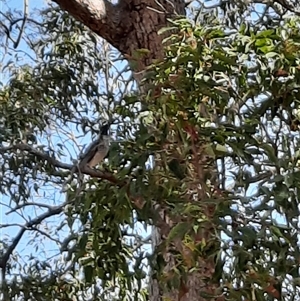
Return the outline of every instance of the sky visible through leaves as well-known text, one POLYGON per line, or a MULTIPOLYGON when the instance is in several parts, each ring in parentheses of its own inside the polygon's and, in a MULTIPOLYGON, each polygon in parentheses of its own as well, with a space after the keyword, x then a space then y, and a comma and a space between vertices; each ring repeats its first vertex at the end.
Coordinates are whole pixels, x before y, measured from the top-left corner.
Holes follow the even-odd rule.
MULTIPOLYGON (((3 205, 2 206, 0 218, 2 224, 22 224, 25 220, 16 213, 6 214, 11 210, 3 205)), ((27 242, 31 240, 30 234, 25 233, 21 241, 17 246, 16 251, 24 256, 24 258, 35 252, 33 247, 27 242)), ((44 246, 41 250, 39 254, 35 254, 43 259, 59 254, 59 250, 54 242, 49 240, 43 242, 44 246)), ((41 196, 43 198, 53 199, 56 202, 60 202, 66 197, 61 191, 61 187, 58 187, 49 191, 44 191, 45 195, 41 196)), ((20 227, 16 226, 4 228, 0 230, 2 236, 14 237, 17 233, 20 227)), ((29 3, 30 12, 37 9, 43 9, 45 6, 45 2, 42 6, 40 0, 30 0, 29 3)), ((18 10, 22 10, 22 1, 11 1, 8 3, 11 10, 17 9, 18 10)), ((25 42, 21 40, 18 50, 33 55, 25 42)), ((81 145, 88 145, 91 136, 87 135, 77 142, 81 145)), ((31 211, 34 209, 27 209, 23 212, 25 216, 34 216, 38 213, 31 211)), ((284 218, 277 213, 272 213, 276 215, 272 217, 280 222, 278 223, 284 222, 284 218)), ((247 191, 247 194, 251 195, 256 189, 256 185, 251 185, 247 191)), ((4 196, 1 196, 1 204, 9 204, 8 198, 4 196)), ((76 158, 78 154, 70 147, 70 156, 76 158)), ((51 222, 59 224, 62 220, 54 217, 51 222)), ((8 79, 3 74, 1 80, 4 84, 8 79)), ((2 1, 1 5, 4 12, 7 8, 2 1)), ((253 12, 252 17, 254 21, 257 17, 253 12)), ((75 127, 71 129, 76 135, 76 131, 75 127)), ((150 229, 144 234, 148 237, 150 229)), ((262 10, 260 5, 258 5, 258 11, 262 10)), ((122 70, 124 66, 120 65, 120 70, 122 70)), ((141 227, 140 231, 144 231, 142 227, 141 227)), ((61 136, 57 139, 61 140, 61 136)), ((227 185, 231 185, 229 181, 227 185)), ((213 2, 208 4, 213 5, 213 2)), ((58 234, 63 236, 63 233, 58 234)), ((68 161, 71 158, 67 158, 68 161)))
MULTIPOLYGON (((35 249, 37 238, 33 239, 31 231, 25 233, 15 250, 21 256, 20 263, 25 264, 27 260, 33 256, 41 260, 45 260, 52 257, 55 258, 60 255, 60 250, 56 243, 46 237, 42 236, 39 243, 39 250, 35 249)), ((6 225, 15 225, 0 229, 0 235, 4 238, 8 236, 9 240, 14 238, 20 229, 19 225, 24 224, 24 219, 16 212, 10 212, 12 209, 6 206, 10 203, 8 197, 1 195, 1 205, 0 216, 1 224, 6 225)), ((39 202, 39 198, 41 198, 40 204, 46 199, 50 201, 48 205, 57 205, 63 202, 66 196, 61 190, 62 186, 52 187, 50 185, 44 187, 39 193, 39 195, 33 196, 35 202, 39 202)), ((41 144, 50 137, 54 144, 60 143, 68 138, 68 133, 72 132, 74 138, 79 134, 74 125, 68 128, 62 129, 60 133, 53 132, 49 129, 48 134, 40 139, 41 144)), ((35 207, 28 206, 23 209, 23 215, 29 219, 35 217, 43 211, 37 211, 35 207)), ((45 9, 45 5, 41 5, 41 1, 37 0, 30 0, 29 3, 30 8, 29 13, 35 10, 45 9)), ((21 39, 18 50, 34 57, 34 54, 25 42, 21 39)), ((60 225, 65 217, 63 216, 55 216, 48 220, 47 225, 60 225)), ((87 146, 91 141, 91 135, 89 133, 76 141, 81 146, 87 146)), ((71 158, 76 159, 79 154, 78 150, 74 150, 71 146, 69 149, 69 157, 62 160, 70 164, 71 158)), ((22 1, 11 1, 7 3, 12 11, 16 9, 21 10, 22 1)), ((52 238, 62 241, 69 233, 62 230, 59 233, 53 234, 52 238)), ((137 225, 136 231, 142 236, 147 237, 150 233, 150 227, 146 232, 142 226, 137 225)), ((7 76, 2 74, 1 77, 1 82, 6 83, 8 79, 7 76)), ((120 72, 124 67, 124 63, 120 62, 118 66, 120 72)), ((144 251, 151 252, 150 248, 146 246, 144 251)), ((75 223, 74 230, 79 227, 79 223, 75 223)), ((1 3, 3 11, 8 8, 1 3)), ((3 56, 7 61, 9 56, 3 56)), ((28 55, 23 55, 25 61, 28 55)), ((88 117, 93 121, 93 116, 88 117)), ((5 66, 5 60, 1 62, 5 66)), ((114 128, 111 133, 114 134, 114 128)), ((45 229, 46 232, 50 229, 45 229)))
MULTIPOLYGON (((30 254, 32 254, 40 259, 45 259, 60 253, 55 242, 50 240, 44 234, 42 237, 34 238, 33 242, 29 241, 33 238, 25 234, 17 248, 16 251, 21 254, 24 264, 30 254), (39 248, 34 248, 38 242, 39 248)), ((40 195, 34 195, 34 200, 38 201, 41 196, 41 202, 49 201, 49 205, 62 203, 65 199, 65 195, 61 193, 61 185, 53 186, 48 185, 42 188, 39 192, 40 195)), ((70 131, 74 133, 74 137, 78 135, 75 126, 68 126, 57 129, 49 129, 40 139, 40 143, 46 142, 49 143, 49 139, 55 145, 66 139, 70 139, 69 135, 70 131)), ((1 220, 1 224, 23 224, 24 220, 16 213, 7 214, 10 209, 6 209, 6 207, 2 205, 1 220)), ((52 219, 46 224, 50 227, 44 229, 44 233, 50 233, 52 239, 61 240, 65 235, 69 235, 63 229, 55 233, 51 232, 51 225, 55 225, 55 229, 62 221, 63 217, 57 218, 58 217, 52 219)), ((254 198, 255 193, 258 189, 257 184, 251 184, 244 190, 246 195, 240 195, 240 199, 250 197, 254 198)), ((13 239, 16 235, 19 228, 16 226, 12 227, 8 227, 1 230, 3 236, 6 235, 13 239)), ((61 160, 71 162, 70 158, 77 158, 79 151, 79 149, 72 148, 70 143, 69 156, 61 160)), ((267 214, 272 215, 271 219, 275 220, 280 224, 285 224, 285 220, 279 213, 267 212, 267 214)), ((90 135, 88 134, 81 137, 77 141, 79 145, 84 145, 89 143, 90 139, 90 135)), ((24 209, 25 216, 36 216, 42 212, 37 212, 32 209, 24 209)), ((234 178, 230 173, 232 170, 225 169, 229 171, 226 175, 226 185, 224 186, 230 187, 231 183, 230 179, 234 178)), ((148 231, 144 231, 142 227, 138 228, 139 234, 146 236, 149 234, 150 230, 148 226, 148 231)), ((243 173, 249 172, 251 175, 251 171, 245 164, 242 168, 240 164, 237 168, 243 169, 243 173)), ((29 51, 23 43, 18 47, 22 51, 27 52, 29 51)), ((237 202, 238 211, 243 211, 244 208, 241 203, 237 202)), ((9 204, 9 199, 4 198, 0 201, 5 204, 9 204)), ((88 110, 87 115, 90 119, 95 119, 88 110)), ((250 204, 252 208, 256 205, 256 200, 250 204)), ((222 237, 223 241, 226 241, 227 237, 223 233, 222 237)), ((250 220, 249 222, 250 226, 256 227, 250 220)), ((119 70, 123 69, 124 65, 119 65, 119 70)), ((78 223, 73 226, 75 229, 79 227, 78 223)), ((266 152, 259 158, 263 158, 267 152, 266 152)), ((102 89, 101 83, 99 82, 100 89, 102 89)), ((3 82, 5 82, 6 78, 3 78, 3 82)), ((30 5, 34 5, 32 1, 30 5)), ((256 19, 254 15, 252 19, 256 19)), ((21 260, 19 264, 23 264, 21 260)), ((230 239, 228 235, 228 242, 230 239)), ((150 251, 148 248, 146 251, 150 251)))

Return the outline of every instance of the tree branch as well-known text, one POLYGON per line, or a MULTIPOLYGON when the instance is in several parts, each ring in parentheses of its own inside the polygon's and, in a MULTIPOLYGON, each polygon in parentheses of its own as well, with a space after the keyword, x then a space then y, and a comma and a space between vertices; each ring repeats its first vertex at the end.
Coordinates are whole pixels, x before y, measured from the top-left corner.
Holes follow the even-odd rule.
POLYGON ((2 268, 2 279, 5 279, 5 275, 6 271, 7 263, 12 253, 18 244, 26 230, 30 229, 34 226, 39 224, 45 219, 52 216, 60 214, 62 212, 64 207, 67 203, 68 202, 64 202, 62 205, 58 206, 54 206, 46 212, 27 222, 25 224, 14 239, 13 241, 6 251, 0 258, 0 268, 2 268))
POLYGON ((23 144, 19 143, 19 144, 12 145, 5 147, 0 147, 0 153, 5 153, 8 151, 17 150, 26 151, 38 157, 39 158, 44 160, 48 162, 53 166, 65 169, 70 170, 72 169, 73 165, 64 163, 57 160, 53 157, 49 156, 49 155, 34 148, 34 147, 27 144, 23 144))
MULTIPOLYGON (((6 215, 8 215, 14 212, 27 206, 34 206, 43 207, 48 209, 52 209, 50 208, 53 206, 42 203, 28 202, 26 203, 20 204, 16 206, 16 207, 12 209, 8 212, 6 212, 6 215)), ((0 226, 1 228, 1 224, 0 226)))
POLYGON ((112 45, 118 49, 120 49, 120 45, 121 41, 125 36, 132 24, 122 22, 127 14, 126 9, 126 5, 125 1, 121 1, 116 5, 104 0, 51 0, 56 3, 63 9, 70 13, 73 17, 81 22, 85 25, 95 33, 100 36, 106 40, 112 45), (123 23, 121 27, 121 22, 123 23))
POLYGON ((28 0, 23 0, 24 2, 24 15, 18 37, 15 43, 14 44, 14 45, 15 50, 18 46, 22 36, 23 30, 24 32, 25 25, 28 15, 28 0))
MULTIPOLYGON (((74 165, 70 164, 64 163, 47 154, 44 152, 42 152, 27 144, 23 144, 18 144, 12 145, 5 147, 0 147, 0 154, 7 153, 5 152, 10 151, 17 150, 26 151, 36 156, 40 159, 42 159, 46 161, 55 167, 64 169, 69 170, 71 171, 74 167, 74 165)), ((120 180, 118 180, 112 173, 89 168, 86 166, 81 168, 81 173, 88 175, 92 177, 107 180, 112 183, 116 185, 124 186, 127 182, 120 180)), ((56 175, 58 175, 57 172, 56 175)))
POLYGON ((33 227, 29 230, 35 231, 48 238, 48 239, 54 241, 52 242, 56 242, 59 247, 61 245, 61 241, 55 238, 46 232, 40 229, 37 228, 39 227, 33 227))

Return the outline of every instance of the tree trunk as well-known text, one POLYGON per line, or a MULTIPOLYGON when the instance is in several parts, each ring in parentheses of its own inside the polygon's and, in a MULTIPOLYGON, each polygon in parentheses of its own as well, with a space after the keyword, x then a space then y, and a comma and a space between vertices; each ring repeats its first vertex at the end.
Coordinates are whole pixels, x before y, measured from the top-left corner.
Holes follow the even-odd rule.
POLYGON ((123 54, 127 59, 136 61, 137 65, 134 71, 142 71, 147 66, 152 63, 153 59, 161 59, 163 55, 162 41, 164 37, 157 34, 158 30, 167 26, 167 19, 179 15, 185 15, 184 0, 171 1, 167 0, 120 0, 118 4, 114 5, 109 2, 101 0, 53 0, 62 8, 67 11, 75 18, 80 21, 97 34, 106 40, 123 54), (143 57, 136 57, 136 51, 140 49, 146 49, 150 52, 143 57))
MULTIPOLYGON (((141 80, 142 72, 154 59, 163 59, 163 36, 158 35, 158 30, 167 26, 167 19, 179 15, 185 15, 184 0, 119 0, 119 4, 115 5, 102 0, 54 0, 59 6, 67 11, 74 17, 83 23, 94 32, 106 40, 123 54, 130 62, 133 67, 137 81, 141 80), (143 52, 142 57, 136 52, 140 49, 146 49, 150 52, 143 52)), ((197 301, 207 300, 200 296, 204 293, 216 295, 217 284, 213 284, 211 281, 215 266, 214 260, 203 255, 196 259, 197 268, 185 277, 181 277, 176 288, 168 290, 164 283, 155 279, 151 280, 150 301, 166 300, 197 301)), ((199 166, 207 166, 207 156, 197 153, 197 162, 194 177, 195 178, 194 187, 190 187, 190 193, 191 202, 201 203, 201 199, 207 194, 204 181, 205 175, 208 171, 203 169, 199 178, 199 166)), ((170 230, 176 223, 180 222, 180 217, 170 218, 167 208, 159 208, 163 222, 153 230, 153 248, 157 246, 167 237, 170 230)), ((195 241, 202 241, 207 244, 214 242, 211 234, 213 230, 213 223, 207 222, 204 229, 200 230, 194 237, 195 241)), ((163 256, 165 263, 163 274, 170 276, 175 263, 173 252, 168 248, 163 251, 163 256)), ((190 256, 191 251, 178 240, 171 246, 186 259, 190 256)), ((203 211, 209 221, 213 215, 214 208, 206 206, 203 211)), ((201 150, 201 144, 195 148, 201 150)), ((209 167, 210 174, 214 167, 209 167)), ((217 300, 215 297, 210 300, 217 300)))

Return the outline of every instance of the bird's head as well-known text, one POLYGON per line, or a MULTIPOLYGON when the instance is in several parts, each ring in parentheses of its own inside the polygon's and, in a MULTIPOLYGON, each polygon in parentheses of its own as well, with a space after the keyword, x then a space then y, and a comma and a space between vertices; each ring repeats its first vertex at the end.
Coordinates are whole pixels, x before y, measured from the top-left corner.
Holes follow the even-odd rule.
POLYGON ((110 126, 116 122, 116 119, 114 119, 110 118, 110 119, 103 122, 101 126, 100 124, 100 135, 103 136, 108 136, 108 131, 109 133, 110 126))
POLYGON ((109 123, 104 123, 100 128, 100 132, 101 136, 108 136, 108 133, 110 125, 109 123))

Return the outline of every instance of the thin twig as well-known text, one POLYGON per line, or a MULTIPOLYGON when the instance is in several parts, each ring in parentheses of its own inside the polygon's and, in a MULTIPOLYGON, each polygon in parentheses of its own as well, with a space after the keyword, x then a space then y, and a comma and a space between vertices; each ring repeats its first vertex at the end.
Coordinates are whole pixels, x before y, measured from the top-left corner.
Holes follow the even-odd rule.
POLYGON ((15 43, 14 44, 14 45, 15 50, 18 46, 22 36, 22 34, 24 30, 25 25, 28 15, 28 0, 23 0, 24 2, 24 15, 23 19, 19 33, 18 37, 15 43))
POLYGON ((52 216, 60 214, 63 210, 65 206, 68 202, 64 202, 62 205, 58 206, 54 206, 46 212, 27 222, 22 228, 16 236, 6 251, 0 258, 0 268, 2 268, 2 279, 5 279, 5 275, 7 266, 7 263, 12 253, 20 241, 26 231, 26 230, 30 229, 34 226, 39 224, 45 219, 52 216))
POLYGON ((10 227, 21 227, 22 229, 23 225, 21 224, 16 223, 13 223, 9 224, 2 224, 0 225, 0 229, 10 227))
POLYGON ((18 205, 14 208, 12 209, 8 212, 5 214, 7 215, 12 213, 27 206, 33 206, 44 207, 48 209, 52 209, 50 208, 53 206, 42 203, 29 202, 22 204, 18 205))
POLYGON ((61 241, 53 237, 49 234, 44 231, 37 228, 37 227, 33 227, 29 230, 39 232, 41 234, 51 240, 55 242, 59 245, 61 245, 61 241))

